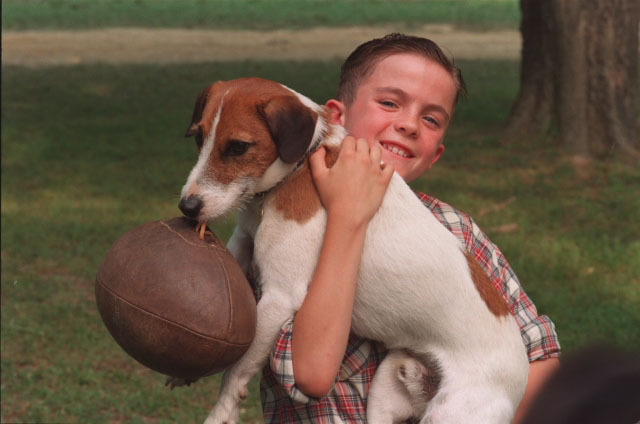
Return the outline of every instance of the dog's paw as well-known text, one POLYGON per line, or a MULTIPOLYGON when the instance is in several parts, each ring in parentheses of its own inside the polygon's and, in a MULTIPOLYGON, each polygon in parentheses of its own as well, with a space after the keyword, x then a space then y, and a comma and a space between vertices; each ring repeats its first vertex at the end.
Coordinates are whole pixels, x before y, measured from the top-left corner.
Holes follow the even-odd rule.
POLYGON ((209 415, 203 424, 237 424, 239 416, 239 411, 237 402, 229 398, 219 398, 209 415))
POLYGON ((165 386, 170 388, 172 390, 176 387, 189 386, 193 383, 197 381, 197 379, 186 379, 168 376, 165 382, 165 386))

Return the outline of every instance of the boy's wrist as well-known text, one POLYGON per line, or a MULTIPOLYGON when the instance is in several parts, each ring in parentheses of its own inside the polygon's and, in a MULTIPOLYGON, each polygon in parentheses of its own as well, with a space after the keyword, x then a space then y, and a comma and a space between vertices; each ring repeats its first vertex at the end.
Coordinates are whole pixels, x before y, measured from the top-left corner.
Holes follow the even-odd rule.
POLYGON ((346 211, 327 211, 327 228, 334 228, 338 230, 350 232, 362 232, 366 231, 369 220, 365 219, 357 219, 346 211))

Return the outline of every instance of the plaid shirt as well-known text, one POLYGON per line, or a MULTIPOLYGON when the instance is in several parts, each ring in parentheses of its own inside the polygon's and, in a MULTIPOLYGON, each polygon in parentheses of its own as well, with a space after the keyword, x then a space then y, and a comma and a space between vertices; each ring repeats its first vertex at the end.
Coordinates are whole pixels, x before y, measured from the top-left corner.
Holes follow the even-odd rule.
MULTIPOLYGON (((283 325, 275 343, 268 365, 264 368, 261 383, 261 395, 265 423, 313 422, 318 423, 366 423, 366 401, 370 383, 377 367, 384 358, 386 351, 382 344, 350 335, 340 372, 331 391, 321 399, 306 396, 295 385, 291 355, 291 341, 293 322, 293 318, 283 325)), ((538 315, 534 305, 522 289, 515 274, 496 245, 492 243, 469 216, 428 195, 417 193, 418 197, 443 225, 457 237, 473 255, 489 276, 497 289, 505 299, 520 328, 523 341, 526 346, 530 362, 560 355, 560 347, 554 325, 548 317, 538 315)))

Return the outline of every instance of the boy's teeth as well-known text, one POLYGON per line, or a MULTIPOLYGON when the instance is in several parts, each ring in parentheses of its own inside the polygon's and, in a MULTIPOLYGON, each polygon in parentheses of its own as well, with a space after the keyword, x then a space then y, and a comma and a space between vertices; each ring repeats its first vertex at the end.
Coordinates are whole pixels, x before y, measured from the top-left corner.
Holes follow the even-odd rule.
POLYGON ((394 146, 386 145, 388 144, 383 144, 384 147, 388 150, 402 157, 408 157, 408 155, 402 150, 401 150, 394 146))

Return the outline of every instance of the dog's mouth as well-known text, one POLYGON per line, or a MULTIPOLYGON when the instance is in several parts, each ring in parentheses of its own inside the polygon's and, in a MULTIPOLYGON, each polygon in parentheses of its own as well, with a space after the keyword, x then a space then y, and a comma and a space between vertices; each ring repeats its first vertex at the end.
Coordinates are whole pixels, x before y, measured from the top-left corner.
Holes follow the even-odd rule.
POLYGON ((383 149, 384 149, 399 157, 407 159, 414 157, 413 153, 404 147, 400 145, 394 143, 386 142, 379 142, 383 149))

